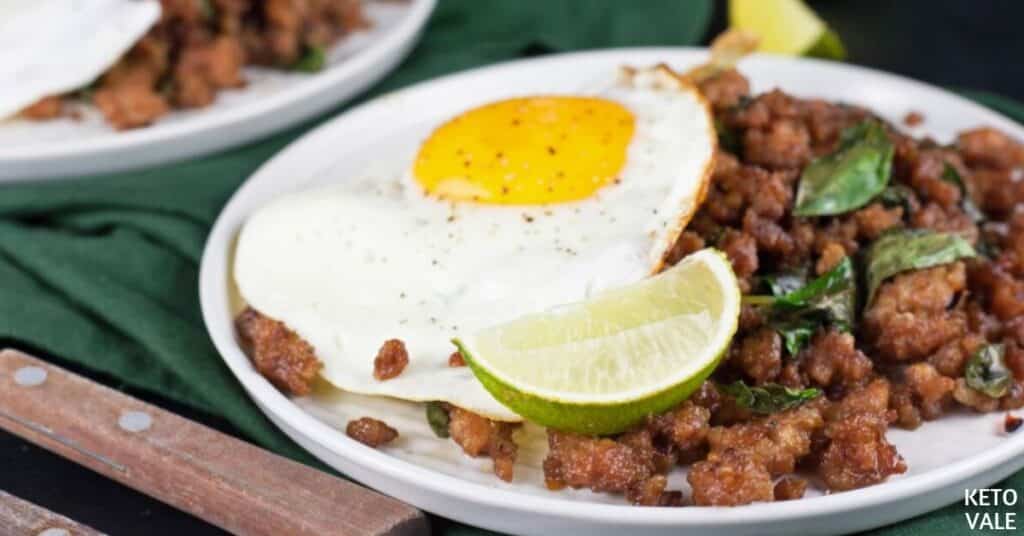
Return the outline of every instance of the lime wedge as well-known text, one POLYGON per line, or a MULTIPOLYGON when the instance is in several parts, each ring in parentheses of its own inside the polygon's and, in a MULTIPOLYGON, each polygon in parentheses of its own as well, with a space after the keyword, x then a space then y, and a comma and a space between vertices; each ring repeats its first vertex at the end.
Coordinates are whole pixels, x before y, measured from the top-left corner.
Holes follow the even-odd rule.
POLYGON ((730 0, 729 7, 730 26, 757 34, 760 39, 758 51, 794 55, 806 55, 838 60, 845 59, 845 50, 837 34, 833 31, 801 0, 730 0))
POLYGON ((729 261, 718 250, 706 249, 693 254, 665 272, 631 285, 602 293, 587 301, 566 305, 547 312, 528 315, 454 341, 477 378, 496 399, 526 419, 548 427, 592 435, 619 433, 649 414, 668 410, 691 394, 716 367, 736 330, 741 296, 729 261))

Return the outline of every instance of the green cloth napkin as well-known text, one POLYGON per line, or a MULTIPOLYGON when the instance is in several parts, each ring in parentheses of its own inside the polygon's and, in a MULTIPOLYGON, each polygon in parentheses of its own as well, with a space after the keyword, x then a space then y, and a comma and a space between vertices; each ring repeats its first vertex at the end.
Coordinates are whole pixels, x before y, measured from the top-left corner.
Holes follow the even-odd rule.
MULTIPOLYGON (((253 144, 213 156, 144 171, 61 182, 16 184, 0 187, 0 346, 13 346, 89 368, 126 385, 154 392, 202 411, 225 418, 252 441, 302 462, 317 463, 270 424, 240 388, 213 348, 201 320, 197 292, 197 273, 204 239, 225 201, 256 167, 317 123, 312 122, 253 144)), ((711 15, 710 0, 624 2, 616 0, 554 0, 523 2, 500 0, 442 0, 416 50, 397 70, 363 98, 452 71, 540 53, 618 46, 699 44, 711 15)), ((966 531, 962 510, 954 506, 881 531, 892 536, 966 531)), ((993 95, 970 93, 971 97, 1024 121, 1024 106, 993 95)), ((436 518, 436 533, 479 534, 483 531, 436 518)), ((1024 490, 1024 475, 1018 474, 1004 484, 1024 490)))

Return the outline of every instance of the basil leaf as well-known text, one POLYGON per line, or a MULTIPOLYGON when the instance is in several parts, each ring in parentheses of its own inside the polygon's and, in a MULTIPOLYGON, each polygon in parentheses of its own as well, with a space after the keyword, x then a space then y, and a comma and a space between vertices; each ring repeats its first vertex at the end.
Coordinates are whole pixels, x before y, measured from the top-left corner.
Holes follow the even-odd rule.
POLYGON ((799 184, 793 213, 798 216, 816 216, 842 214, 864 206, 885 189, 890 179, 894 148, 886 133, 885 129, 877 120, 868 120, 842 131, 838 148, 835 152, 813 160, 803 171, 799 184))
POLYGON ((795 356, 808 344, 811 337, 818 328, 827 325, 832 325, 843 331, 850 331, 855 323, 857 290, 856 285, 856 275, 851 258, 845 257, 829 271, 808 283, 801 274, 789 273, 763 278, 775 297, 761 296, 744 296, 744 303, 770 306, 767 321, 781 336, 790 355, 795 356))
POLYGON ((793 389, 777 384, 767 384, 757 387, 749 387, 741 379, 731 384, 719 385, 719 390, 733 397, 739 406, 746 408, 755 413, 768 414, 784 411, 798 406, 821 395, 822 391, 816 388, 798 389, 793 389))
POLYGON ((953 262, 960 259, 976 256, 974 248, 959 235, 950 233, 939 233, 925 229, 899 229, 886 232, 872 243, 867 252, 867 300, 870 304, 879 285, 886 279, 901 272, 926 268, 953 262))
POLYGON ((326 63, 326 53, 322 47, 312 46, 307 47, 303 56, 292 66, 292 70, 310 73, 320 72, 326 63))
POLYGON ((790 356, 796 357, 800 351, 808 345, 812 336, 822 323, 809 318, 797 318, 799 319, 785 320, 773 323, 774 329, 779 333, 790 356))
POLYGON ((205 21, 209 21, 213 20, 217 14, 217 10, 213 4, 212 0, 200 0, 199 5, 201 15, 205 21))
POLYGON ((802 287, 807 284, 807 274, 805 270, 787 272, 766 276, 762 278, 763 283, 768 287, 773 296, 779 297, 794 291, 802 287))
POLYGON ((961 194, 961 200, 960 205, 962 210, 971 218, 974 223, 981 223, 987 219, 985 215, 975 203, 971 197, 961 176, 954 166, 946 162, 941 179, 957 186, 961 194))
POLYGON ((1003 344, 989 344, 980 348, 971 358, 968 362, 965 369, 965 381, 969 387, 992 398, 1000 398, 1008 392, 1012 381, 1011 375, 1004 362, 1005 348, 1003 344))
POLYGON ((856 275, 850 257, 844 257, 837 265, 827 272, 799 289, 778 297, 774 305, 775 309, 791 313, 798 313, 802 316, 812 313, 822 313, 827 321, 845 331, 849 330, 855 323, 856 285, 856 275))
POLYGON ((734 154, 738 154, 741 148, 740 138, 737 132, 725 125, 723 121, 715 118, 714 123, 718 139, 718 143, 720 148, 734 154))
POLYGON ((437 437, 441 438, 445 438, 449 437, 449 422, 450 418, 448 412, 440 402, 432 401, 426 403, 426 418, 429 425, 437 437))
POLYGON ((905 215, 909 215, 912 211, 912 205, 913 191, 908 187, 902 184, 892 184, 887 187, 878 195, 877 200, 881 202, 888 207, 902 206, 905 215))

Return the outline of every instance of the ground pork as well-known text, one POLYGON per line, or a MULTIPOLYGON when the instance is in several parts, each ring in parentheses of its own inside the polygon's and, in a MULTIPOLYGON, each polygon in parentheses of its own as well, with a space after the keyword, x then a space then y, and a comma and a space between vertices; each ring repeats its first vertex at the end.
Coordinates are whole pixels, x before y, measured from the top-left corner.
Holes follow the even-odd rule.
POLYGON ((693 465, 687 477, 693 491, 693 502, 698 505, 729 506, 775 499, 772 476, 792 472, 795 468, 797 460, 811 452, 811 435, 823 425, 821 413, 816 407, 807 405, 792 410, 746 423, 725 427, 714 427, 708 432, 709 453, 706 459, 693 465))
POLYGON ((775 380, 781 371, 782 363, 782 343, 781 338, 775 329, 768 327, 762 327, 743 337, 739 342, 732 345, 732 353, 729 358, 744 374, 758 384, 769 382, 775 380))
POLYGON ((841 386, 847 388, 856 386, 867 380, 873 372, 873 362, 855 347, 855 340, 853 335, 829 329, 821 332, 814 336, 807 348, 801 352, 800 367, 813 384, 822 387, 841 386))
POLYGON ((699 83, 699 88, 701 92, 708 100, 716 111, 728 110, 740 104, 741 100, 749 95, 750 89, 748 80, 733 68, 721 72, 710 78, 704 80, 699 83))
POLYGON ((548 429, 549 451, 543 463, 545 478, 549 489, 559 489, 566 486, 577 488, 589 488, 595 491, 614 492, 623 493, 630 489, 640 485, 655 474, 653 463, 631 446, 608 438, 590 437, 548 429))
POLYGON ((806 490, 808 484, 807 480, 796 477, 783 477, 776 482, 773 490, 774 500, 779 501, 793 500, 802 498, 806 490))
POLYGON ((879 287, 873 301, 864 313, 863 332, 866 338, 878 351, 879 355, 893 361, 909 361, 923 359, 948 342, 962 335, 966 326, 966 319, 961 311, 950 308, 958 294, 966 288, 966 273, 962 261, 950 264, 899 274, 879 287))
POLYGON ((304 395, 310 392, 312 383, 322 366, 311 345, 302 339, 281 322, 265 316, 251 308, 246 308, 236 319, 236 327, 242 347, 246 352, 259 372, 278 388, 289 394, 304 395))
POLYGON ((403 341, 396 339, 386 340, 379 350, 374 360, 374 369, 373 374, 376 379, 381 381, 390 379, 396 377, 401 374, 409 362, 409 356, 407 350, 403 341))
POLYGON ((518 448, 512 437, 517 425, 510 423, 493 421, 479 415, 457 407, 452 407, 449 412, 449 433, 453 441, 459 445, 466 454, 475 457, 485 455, 492 459, 494 473, 504 481, 512 481, 518 448))
POLYGON ((356 420, 349 421, 346 427, 346 434, 357 441, 374 448, 389 443, 398 437, 398 432, 384 422, 370 417, 363 417, 356 420))
POLYGON ((885 379, 879 379, 856 391, 850 393, 838 403, 828 408, 825 413, 827 423, 824 430, 826 442, 817 464, 818 475, 830 490, 839 491, 858 488, 884 481, 890 475, 905 472, 906 466, 894 447, 886 440, 885 433, 889 422, 896 417, 889 411, 890 385, 885 379))
MULTIPOLYGON (((265 0, 257 3, 244 0, 161 0, 162 14, 158 22, 116 63, 103 74, 94 89, 93 101, 111 125, 119 130, 147 126, 167 113, 170 107, 203 107, 213 102, 219 90, 244 85, 243 66, 252 63, 291 69, 306 54, 317 47, 324 48, 351 32, 367 25, 359 0, 265 0)), ((52 96, 22 114, 33 119, 48 119, 59 115, 64 111, 52 105, 62 96, 52 96)))
POLYGON ((954 380, 939 373, 931 363, 921 362, 909 366, 903 372, 905 383, 913 397, 922 417, 927 420, 938 418, 943 412, 945 406, 949 401, 955 386, 954 380))

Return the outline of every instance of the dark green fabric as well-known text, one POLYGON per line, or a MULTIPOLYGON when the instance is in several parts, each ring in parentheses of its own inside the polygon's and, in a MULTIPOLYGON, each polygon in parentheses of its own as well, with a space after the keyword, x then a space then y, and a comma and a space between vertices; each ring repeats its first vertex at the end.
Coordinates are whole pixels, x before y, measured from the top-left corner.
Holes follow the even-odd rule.
MULTIPOLYGON (((315 462, 271 425, 245 395, 216 354, 206 334, 198 308, 197 273, 203 242, 222 205, 236 188, 259 165, 314 124, 310 123, 250 145, 210 157, 140 172, 49 183, 26 183, 0 187, 0 343, 43 353, 95 370, 133 387, 151 391, 209 413, 224 417, 256 443, 305 462, 315 462)), ((523 2, 507 0, 442 0, 419 45, 403 65, 374 89, 370 95, 456 70, 541 53, 616 46, 698 44, 712 11, 709 0, 622 1, 618 0, 552 0, 523 2)), ((886 535, 951 534, 967 530, 960 508, 951 507, 879 532, 886 535)), ((971 93, 971 97, 1024 121, 1024 108, 1000 97, 971 93)), ((475 529, 438 519, 437 531, 453 535, 481 534, 475 529)), ((1024 476, 1018 475, 1006 484, 1024 489, 1024 476)))

